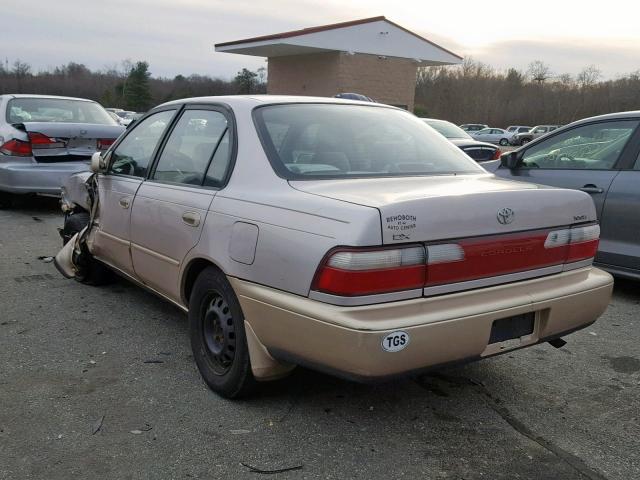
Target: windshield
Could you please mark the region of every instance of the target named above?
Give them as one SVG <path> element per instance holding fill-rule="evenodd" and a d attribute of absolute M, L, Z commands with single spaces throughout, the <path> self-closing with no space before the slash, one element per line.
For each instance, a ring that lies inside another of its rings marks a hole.
<path fill-rule="evenodd" d="M 482 169 L 459 149 L 424 124 L 421 120 L 406 112 L 390 108 L 340 104 L 287 104 L 261 107 L 254 110 L 255 123 L 265 151 L 277 174 L 288 179 L 366 177 L 378 177 L 470 173 L 484 173 Z"/>
<path fill-rule="evenodd" d="M 437 120 L 423 119 L 424 122 L 433 128 L 445 137 L 448 138 L 456 138 L 471 139 L 472 137 L 461 128 L 447 121 Z"/>
<path fill-rule="evenodd" d="M 106 125 L 117 125 L 116 121 L 112 119 L 104 108 L 95 102 L 69 99 L 45 98 L 15 98 L 10 100 L 7 107 L 7 122 L 12 123 L 36 122 L 75 123 L 86 123 Z"/>

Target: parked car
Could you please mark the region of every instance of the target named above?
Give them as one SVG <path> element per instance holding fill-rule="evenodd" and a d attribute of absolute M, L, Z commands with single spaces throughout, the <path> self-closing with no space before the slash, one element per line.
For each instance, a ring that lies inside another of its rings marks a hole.
<path fill-rule="evenodd" d="M 476 140 L 470 135 L 459 127 L 452 123 L 444 120 L 424 118 L 420 119 L 437 131 L 472 158 L 478 162 L 490 161 L 498 159 L 502 153 L 500 149 L 494 145 Z"/>
<path fill-rule="evenodd" d="M 508 126 L 506 130 L 512 134 L 514 135 L 518 133 L 524 133 L 529 131 L 534 127 L 528 126 L 520 126 L 516 125 L 514 126 Z"/>
<path fill-rule="evenodd" d="M 601 227 L 601 242 L 595 261 L 604 269 L 621 276 L 640 279 L 640 167 L 640 111 L 605 115 L 577 121 L 536 140 L 517 150 L 503 156 L 501 161 L 484 164 L 499 176 L 510 179 L 581 190 L 591 195 L 595 204 Z"/>
<path fill-rule="evenodd" d="M 105 151 L 124 130 L 98 103 L 89 100 L 77 98 L 20 94 L 6 94 L 0 96 L 0 193 L 5 203 L 11 199 L 7 194 L 27 194 L 34 193 L 59 195 L 61 186 L 72 173 L 88 169 L 90 157 L 95 151 Z"/>
<path fill-rule="evenodd" d="M 504 146 L 508 145 L 511 138 L 513 134 L 504 129 L 496 128 L 487 128 L 485 129 L 471 132 L 471 136 L 475 139 L 481 141 L 498 144 Z"/>
<path fill-rule="evenodd" d="M 523 132 L 513 135 L 510 141 L 511 145 L 523 145 L 537 138 L 557 129 L 561 127 L 560 125 L 540 125 L 530 129 L 528 132 Z"/>
<path fill-rule="evenodd" d="M 133 111 L 126 111 L 122 110 L 114 113 L 120 117 L 120 123 L 125 126 L 127 126 L 134 121 L 139 117 L 137 113 Z"/>
<path fill-rule="evenodd" d="M 485 124 L 463 124 L 459 127 L 463 130 L 469 132 L 482 130 L 489 127 Z"/>
<path fill-rule="evenodd" d="M 355 93 L 339 93 L 334 96 L 334 98 L 338 98 L 352 100 L 356 100 L 370 102 L 374 102 L 376 101 L 366 95 Z"/>
<path fill-rule="evenodd" d="M 154 108 L 125 133 L 105 155 L 95 154 L 91 164 L 96 176 L 78 175 L 68 186 L 64 204 L 68 214 L 63 233 L 73 234 L 54 260 L 61 272 L 84 282 L 97 282 L 106 267 L 153 291 L 188 312 L 193 357 L 207 385 L 228 398 L 246 393 L 255 380 L 277 379 L 299 364 L 362 381 L 386 378 L 437 365 L 480 359 L 547 341 L 560 347 L 559 337 L 593 323 L 607 307 L 612 289 L 612 276 L 590 265 L 599 240 L 594 204 L 586 193 L 496 179 L 418 118 L 405 111 L 384 105 L 325 98 L 269 96 L 230 96 L 173 101 Z M 188 125 L 196 117 L 215 127 L 195 135 Z"/>
<path fill-rule="evenodd" d="M 122 118 L 115 113 L 109 110 L 107 110 L 105 109 L 111 118 L 115 120 L 119 125 L 123 125 L 122 122 Z"/>

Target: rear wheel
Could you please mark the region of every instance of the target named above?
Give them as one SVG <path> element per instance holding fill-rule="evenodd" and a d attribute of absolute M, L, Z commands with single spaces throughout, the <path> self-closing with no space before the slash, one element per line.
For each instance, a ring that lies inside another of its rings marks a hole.
<path fill-rule="evenodd" d="M 251 391 L 256 381 L 252 374 L 244 326 L 244 318 L 237 298 L 230 284 L 222 272 L 213 267 L 208 267 L 200 273 L 195 283 L 190 297 L 189 310 L 190 335 L 193 354 L 198 368 L 205 382 L 213 391 L 227 398 L 235 398 L 245 395 Z"/>
<path fill-rule="evenodd" d="M 530 142 L 530 139 L 525 138 L 521 140 L 520 145 L 524 145 Z"/>

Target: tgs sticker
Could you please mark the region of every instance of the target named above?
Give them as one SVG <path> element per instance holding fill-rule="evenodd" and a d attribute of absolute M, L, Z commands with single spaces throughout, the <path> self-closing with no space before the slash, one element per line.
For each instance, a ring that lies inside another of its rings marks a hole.
<path fill-rule="evenodd" d="M 382 347 L 384 351 L 391 352 L 397 352 L 404 349 L 409 343 L 409 334 L 403 331 L 395 331 L 385 336 L 382 340 Z"/>

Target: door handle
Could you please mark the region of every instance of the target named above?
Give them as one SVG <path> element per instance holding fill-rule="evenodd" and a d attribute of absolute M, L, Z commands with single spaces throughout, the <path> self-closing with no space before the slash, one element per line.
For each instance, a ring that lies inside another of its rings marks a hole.
<path fill-rule="evenodd" d="M 130 204 L 130 197 L 122 197 L 119 199 L 119 203 L 122 208 L 127 209 L 129 208 Z"/>
<path fill-rule="evenodd" d="M 592 184 L 588 184 L 579 189 L 579 190 L 591 194 L 603 193 L 604 189 Z"/>
<path fill-rule="evenodd" d="M 197 227 L 200 223 L 200 215 L 195 212 L 191 212 L 187 211 L 189 212 L 184 212 L 182 215 L 182 221 L 186 224 L 190 226 Z"/>

